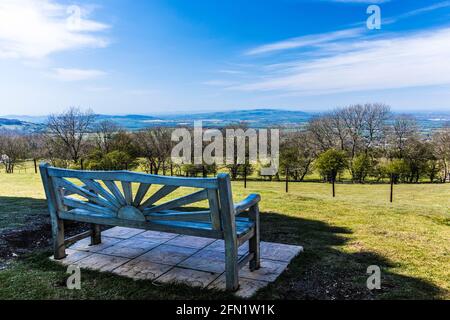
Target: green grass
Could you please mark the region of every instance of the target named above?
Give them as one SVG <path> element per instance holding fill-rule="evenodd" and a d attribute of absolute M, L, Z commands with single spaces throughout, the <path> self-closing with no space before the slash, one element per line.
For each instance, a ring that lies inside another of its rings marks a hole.
<path fill-rule="evenodd" d="M 249 181 L 247 189 L 243 189 L 243 182 L 233 182 L 234 200 L 239 202 L 247 193 L 256 192 L 261 194 L 262 240 L 302 245 L 306 251 L 293 260 L 287 271 L 274 283 L 259 292 L 255 298 L 305 299 L 347 299 L 351 298 L 376 299 L 398 298 L 405 299 L 450 299 L 450 273 L 448 268 L 450 260 L 450 184 L 395 185 L 395 197 L 393 205 L 389 203 L 389 185 L 368 185 L 338 184 L 336 188 L 337 198 L 331 198 L 331 185 L 311 182 L 289 184 L 289 194 L 284 193 L 284 182 L 261 182 Z M 65 289 L 65 269 L 47 259 L 49 251 L 34 253 L 10 264 L 0 272 L 0 298 L 47 299 L 125 299 L 230 298 L 229 294 L 172 285 L 156 285 L 149 281 L 134 281 L 109 274 L 82 271 L 82 291 Z M 0 231 L 32 223 L 35 217 L 46 216 L 44 197 L 39 176 L 29 170 L 9 175 L 0 172 Z M 382 270 L 382 290 L 370 291 L 366 288 L 367 270 L 368 265 L 379 265 Z"/>

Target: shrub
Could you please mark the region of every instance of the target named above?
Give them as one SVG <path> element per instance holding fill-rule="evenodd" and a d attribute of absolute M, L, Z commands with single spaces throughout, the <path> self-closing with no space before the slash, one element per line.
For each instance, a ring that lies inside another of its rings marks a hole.
<path fill-rule="evenodd" d="M 315 163 L 315 167 L 319 172 L 326 180 L 331 182 L 336 180 L 336 176 L 344 171 L 348 166 L 347 162 L 347 158 L 345 152 L 333 149 L 329 149 L 318 156 L 318 157 Z"/>

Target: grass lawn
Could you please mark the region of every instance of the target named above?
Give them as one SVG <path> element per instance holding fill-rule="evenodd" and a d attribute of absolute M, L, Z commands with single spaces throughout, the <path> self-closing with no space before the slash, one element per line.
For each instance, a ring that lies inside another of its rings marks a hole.
<path fill-rule="evenodd" d="M 336 188 L 337 198 L 331 198 L 331 185 L 311 182 L 289 184 L 289 194 L 284 193 L 284 182 L 261 182 L 249 181 L 247 189 L 243 189 L 243 182 L 233 182 L 234 199 L 239 202 L 247 193 L 256 192 L 262 194 L 261 221 L 262 240 L 302 245 L 305 251 L 292 261 L 288 269 L 275 283 L 257 293 L 256 298 L 283 299 L 383 299 L 390 298 L 413 299 L 431 298 L 438 299 L 450 299 L 450 184 L 435 184 L 401 185 L 395 186 L 395 200 L 393 204 L 388 203 L 389 185 L 364 185 L 338 184 Z M 135 281 L 105 273 L 82 271 L 82 290 L 68 290 L 65 286 L 67 275 L 64 268 L 48 260 L 51 253 L 47 248 L 36 250 L 4 265 L 0 273 L 0 299 L 56 299 L 61 298 L 92 299 L 155 299 L 230 298 L 230 294 L 172 285 L 161 285 L 146 281 Z M 10 175 L 0 172 L 0 235 L 13 229 L 32 226 L 37 221 L 46 221 L 47 216 L 40 176 L 28 170 Z M 381 290 L 370 291 L 366 288 L 367 270 L 368 265 L 378 265 L 382 269 Z"/>

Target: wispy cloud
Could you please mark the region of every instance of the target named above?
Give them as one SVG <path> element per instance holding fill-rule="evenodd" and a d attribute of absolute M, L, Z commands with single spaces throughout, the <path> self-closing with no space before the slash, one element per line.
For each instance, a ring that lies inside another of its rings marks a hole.
<path fill-rule="evenodd" d="M 327 33 L 303 36 L 289 39 L 277 42 L 264 45 L 249 50 L 244 54 L 249 55 L 255 55 L 275 52 L 284 50 L 293 49 L 297 49 L 310 46 L 315 46 L 326 43 L 345 39 L 354 38 L 359 36 L 365 32 L 365 28 L 351 28 L 353 29 L 348 29 L 331 32 Z"/>
<path fill-rule="evenodd" d="M 108 25 L 88 18 L 91 11 L 88 7 L 67 6 L 52 0 L 1 0 L 0 5 L 0 58 L 23 58 L 30 59 L 42 58 L 56 52 L 85 48 L 95 48 L 108 46 L 109 40 L 103 36 L 98 33 L 111 27 Z"/>
<path fill-rule="evenodd" d="M 292 38 L 271 43 L 266 44 L 247 50 L 244 54 L 249 56 L 273 53 L 281 52 L 286 50 L 299 49 L 311 47 L 320 47 L 327 46 L 332 43 L 336 44 L 340 41 L 344 41 L 357 38 L 367 34 L 367 30 L 365 26 L 365 22 L 361 21 L 354 25 L 359 27 L 346 29 L 325 33 L 308 35 L 299 37 Z M 409 11 L 393 17 L 383 18 L 383 25 L 392 24 L 400 20 L 412 17 L 429 12 L 444 8 L 450 7 L 450 0 L 446 0 L 424 7 Z M 376 3 L 389 2 L 385 0 L 375 1 L 377 0 L 332 0 L 333 2 L 358 3 Z"/>
<path fill-rule="evenodd" d="M 103 71 L 94 69 L 89 69 L 59 68 L 55 68 L 51 74 L 52 77 L 62 81 L 80 81 L 93 79 L 101 77 L 106 75 L 107 73 Z"/>
<path fill-rule="evenodd" d="M 235 74 L 241 74 L 245 73 L 244 71 L 240 70 L 224 69 L 220 70 L 218 70 L 219 73 L 228 74 L 234 75 Z"/>
<path fill-rule="evenodd" d="M 357 40 L 351 40 L 343 44 L 337 51 L 329 50 L 329 56 L 294 60 L 286 64 L 274 65 L 271 71 L 266 72 L 263 79 L 230 87 L 228 89 L 247 91 L 281 91 L 304 95 L 310 95 L 359 91 L 389 89 L 450 84 L 450 28 L 443 28 L 424 32 L 413 33 L 405 36 L 393 36 L 369 41 Z"/>
<path fill-rule="evenodd" d="M 404 19 L 416 16 L 424 13 L 431 12 L 436 10 L 445 8 L 450 7 L 450 1 L 443 1 L 441 2 L 435 3 L 431 5 L 417 9 L 389 18 L 383 20 L 384 25 L 385 24 L 389 24 L 394 23 L 402 19 Z"/>

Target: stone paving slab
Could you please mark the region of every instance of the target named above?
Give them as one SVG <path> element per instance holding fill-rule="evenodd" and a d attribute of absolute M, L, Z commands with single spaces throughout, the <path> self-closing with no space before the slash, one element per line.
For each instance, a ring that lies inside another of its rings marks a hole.
<path fill-rule="evenodd" d="M 219 251 L 224 253 L 225 251 L 225 247 L 224 240 L 215 240 L 215 241 L 206 247 L 205 249 Z M 248 246 L 248 241 L 244 243 L 239 247 L 238 252 L 239 255 L 243 255 L 247 253 L 249 245 Z"/>
<path fill-rule="evenodd" d="M 189 285 L 195 287 L 200 287 L 204 288 L 207 286 L 220 276 L 220 273 L 214 273 L 196 270 L 191 269 L 187 269 L 175 267 L 157 279 L 158 282 L 167 283 L 181 283 Z"/>
<path fill-rule="evenodd" d="M 219 273 L 223 273 L 225 270 L 225 254 L 221 252 L 217 251 L 204 249 L 199 251 L 180 263 L 179 262 L 179 266 L 203 271 Z"/>
<path fill-rule="evenodd" d="M 239 277 L 239 289 L 234 293 L 243 298 L 249 298 L 254 295 L 256 291 L 267 286 L 269 282 L 265 281 L 261 281 L 255 280 Z M 221 276 L 211 283 L 208 287 L 209 289 L 226 290 L 226 278 L 224 273 Z"/>
<path fill-rule="evenodd" d="M 146 240 L 159 243 L 163 243 L 178 236 L 177 234 L 171 233 L 162 232 L 154 231 L 146 231 L 142 233 L 141 233 L 136 236 L 136 238 L 142 238 Z"/>
<path fill-rule="evenodd" d="M 288 262 L 292 260 L 299 252 L 299 246 L 284 244 L 275 243 L 267 242 L 261 242 L 260 247 L 261 253 L 261 258 L 269 259 L 271 260 Z"/>
<path fill-rule="evenodd" d="M 143 259 L 154 262 L 159 263 L 171 265 L 175 265 L 179 263 L 187 258 L 196 252 L 198 250 L 192 248 L 184 247 L 162 244 L 139 257 Z"/>
<path fill-rule="evenodd" d="M 126 263 L 113 270 L 113 273 L 123 276 L 129 277 L 134 279 L 143 280 L 153 280 L 157 278 L 168 271 L 173 268 L 173 266 L 161 264 L 153 262 L 146 260 L 138 259 L 134 259 Z"/>
<path fill-rule="evenodd" d="M 131 238 L 121 241 L 98 252 L 99 253 L 128 258 L 134 258 L 139 256 L 145 253 L 158 246 L 159 243 L 148 241 L 147 240 Z"/>
<path fill-rule="evenodd" d="M 102 232 L 102 235 L 105 236 L 117 238 L 126 239 L 130 238 L 138 234 L 143 233 L 146 231 L 144 230 L 131 228 L 125 227 L 116 227 L 109 229 Z"/>
<path fill-rule="evenodd" d="M 201 249 L 215 241 L 215 239 L 203 238 L 201 237 L 182 235 L 179 236 L 174 238 L 166 242 L 166 244 L 174 245 L 179 246 L 188 247 L 196 249 Z"/>
<path fill-rule="evenodd" d="M 69 265 L 74 263 L 93 254 L 92 252 L 82 251 L 75 250 L 71 249 L 66 249 L 66 255 L 67 255 L 64 259 L 60 260 L 55 260 L 65 265 Z M 52 255 L 51 259 L 54 260 Z"/>
<path fill-rule="evenodd" d="M 131 228 L 115 227 L 102 232 L 102 244 L 90 246 L 90 238 L 82 239 L 66 250 L 67 258 L 57 261 L 66 265 L 75 265 L 84 268 L 101 271 L 109 271 L 121 276 L 129 277 L 138 280 L 150 280 L 162 283 L 184 283 L 191 286 L 221 290 L 225 290 L 225 257 L 223 240 L 218 240 L 153 231 L 145 231 Z M 275 280 L 288 266 L 289 262 L 304 249 L 300 246 L 266 242 L 261 242 L 261 268 L 252 272 L 245 265 L 239 272 L 240 289 L 234 294 L 246 298 L 251 297 L 257 291 Z M 239 247 L 239 256 L 245 255 L 248 251 L 248 242 Z"/>
<path fill-rule="evenodd" d="M 90 245 L 91 241 L 90 237 L 85 238 L 73 244 L 70 248 L 75 250 L 84 251 L 97 252 L 118 243 L 123 240 L 120 239 L 104 236 L 102 236 L 102 243 L 98 245 L 92 246 Z"/>
<path fill-rule="evenodd" d="M 263 281 L 271 282 L 275 281 L 278 276 L 287 268 L 288 264 L 289 263 L 277 261 L 265 259 L 261 258 L 261 266 L 258 270 L 250 271 L 248 264 L 240 270 L 239 274 L 244 278 Z"/>
<path fill-rule="evenodd" d="M 121 257 L 112 256 L 94 253 L 93 254 L 74 263 L 81 268 L 92 269 L 90 270 L 107 271 L 112 271 L 116 268 L 125 263 L 129 261 L 129 259 Z"/>

